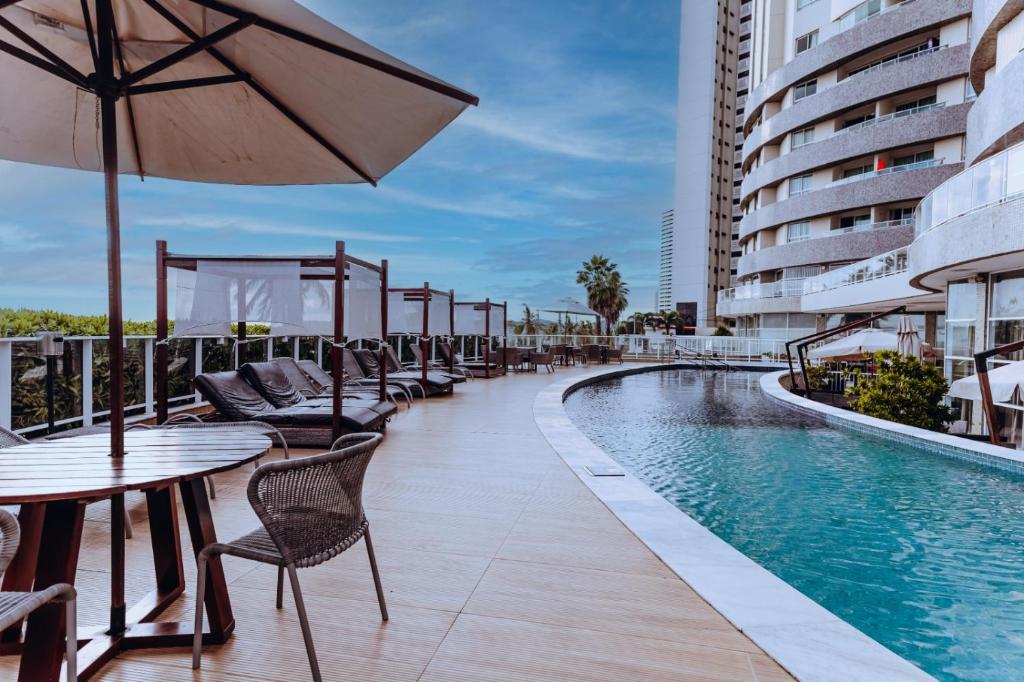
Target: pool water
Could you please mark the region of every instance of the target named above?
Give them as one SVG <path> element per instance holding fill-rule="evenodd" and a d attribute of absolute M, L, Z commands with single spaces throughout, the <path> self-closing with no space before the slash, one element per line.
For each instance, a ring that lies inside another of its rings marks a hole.
<path fill-rule="evenodd" d="M 580 389 L 566 400 L 566 411 L 579 428 L 628 470 L 714 533 L 824 607 L 941 680 L 1024 680 L 1024 478 L 929 452 L 840 431 L 770 400 L 757 388 L 761 374 L 674 370 L 627 376 Z"/>

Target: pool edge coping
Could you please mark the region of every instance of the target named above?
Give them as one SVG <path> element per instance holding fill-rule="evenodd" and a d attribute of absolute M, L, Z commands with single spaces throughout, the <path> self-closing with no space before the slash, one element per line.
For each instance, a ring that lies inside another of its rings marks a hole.
<path fill-rule="evenodd" d="M 805 682 L 831 681 L 934 680 L 928 674 L 836 616 L 728 544 L 628 472 L 623 477 L 594 477 L 586 470 L 586 466 L 620 466 L 575 426 L 564 409 L 564 399 L 576 390 L 593 383 L 632 374 L 678 369 L 671 364 L 608 368 L 555 381 L 537 394 L 533 405 L 534 421 L 551 447 L 589 490 L 679 578 L 793 676 Z M 772 372 L 761 378 L 762 389 L 768 377 L 775 377 L 775 385 L 783 372 Z"/>

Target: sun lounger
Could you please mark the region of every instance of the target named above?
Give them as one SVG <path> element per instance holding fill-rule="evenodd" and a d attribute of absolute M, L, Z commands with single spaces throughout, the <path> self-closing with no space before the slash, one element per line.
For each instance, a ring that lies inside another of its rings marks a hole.
<path fill-rule="evenodd" d="M 472 373 L 465 369 L 456 366 L 454 370 L 450 370 L 448 365 L 437 362 L 428 361 L 425 363 L 429 371 L 436 372 L 442 375 L 450 377 L 458 383 L 472 377 Z M 411 343 L 410 347 L 413 353 L 415 359 L 414 363 L 404 365 L 405 370 L 417 370 L 421 369 L 424 363 L 420 346 Z M 397 354 L 395 354 L 395 360 L 397 363 Z"/>
<path fill-rule="evenodd" d="M 312 380 L 293 358 L 276 358 L 272 361 L 279 366 L 290 382 L 300 394 L 308 398 L 330 398 L 332 388 L 315 385 Z M 343 391 L 343 396 L 347 398 L 379 399 L 379 383 L 360 386 L 346 384 Z M 388 400 L 397 404 L 398 399 L 404 399 L 407 405 L 411 405 L 412 397 L 400 387 L 386 386 Z"/>
<path fill-rule="evenodd" d="M 392 358 L 393 350 L 387 355 L 389 361 L 388 378 L 408 379 L 418 381 L 425 390 L 427 396 L 433 396 L 452 392 L 455 381 L 451 378 L 428 371 L 426 381 L 422 379 L 422 371 L 407 371 L 400 368 L 392 372 L 391 366 L 394 361 Z M 352 350 L 353 354 L 365 373 L 372 377 L 379 375 L 380 367 L 377 354 L 367 350 Z"/>
<path fill-rule="evenodd" d="M 442 360 L 442 365 L 447 366 L 454 365 L 457 369 L 461 369 L 468 372 L 475 377 L 497 376 L 499 368 L 498 362 L 494 361 L 489 362 L 479 361 L 470 361 L 460 360 L 448 342 L 442 342 L 437 345 L 438 352 Z M 495 353 L 491 357 L 497 357 Z"/>
<path fill-rule="evenodd" d="M 294 388 L 279 365 L 273 362 L 262 362 L 260 363 L 246 363 L 239 370 L 247 382 L 259 392 L 274 406 L 279 408 L 304 407 L 311 409 L 331 408 L 331 397 L 306 398 Z M 395 403 L 379 400 L 376 394 L 371 392 L 364 397 L 351 397 L 343 394 L 344 405 L 369 409 L 385 417 L 390 417 L 398 411 Z"/>
<path fill-rule="evenodd" d="M 324 447 L 332 442 L 332 413 L 330 407 L 313 408 L 300 405 L 282 408 L 276 407 L 269 402 L 235 370 L 198 375 L 195 379 L 196 389 L 217 411 L 224 421 L 244 421 L 257 420 L 273 425 L 284 433 L 290 445 Z M 344 404 L 341 418 L 342 430 L 347 433 L 383 430 L 387 418 L 372 409 Z"/>
<path fill-rule="evenodd" d="M 346 385 L 364 386 L 379 385 L 379 377 L 372 377 L 366 373 L 350 348 L 344 348 L 343 353 L 343 370 L 346 377 Z M 394 387 L 400 388 L 408 393 L 410 400 L 415 396 L 426 397 L 426 393 L 423 387 L 417 379 L 398 378 L 388 375 L 386 379 L 387 384 Z M 316 369 L 330 381 L 330 376 L 318 367 Z M 300 365 L 305 369 L 310 370 L 302 363 L 310 361 L 300 361 Z M 312 374 L 313 381 L 318 381 L 318 376 Z"/>

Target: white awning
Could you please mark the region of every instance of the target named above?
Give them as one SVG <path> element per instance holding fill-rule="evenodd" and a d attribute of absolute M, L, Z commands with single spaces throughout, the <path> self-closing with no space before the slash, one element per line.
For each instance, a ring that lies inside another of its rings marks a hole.
<path fill-rule="evenodd" d="M 859 360 L 873 353 L 885 350 L 897 350 L 899 342 L 896 334 L 876 329 L 865 329 L 812 350 L 808 353 L 810 358 L 815 359 L 844 360 Z"/>
<path fill-rule="evenodd" d="M 1024 360 L 1001 365 L 989 370 L 988 377 L 994 403 L 1007 402 L 1013 399 L 1016 393 L 1024 387 Z M 978 377 L 976 374 L 953 381 L 947 394 L 951 397 L 972 400 L 982 400 Z"/>

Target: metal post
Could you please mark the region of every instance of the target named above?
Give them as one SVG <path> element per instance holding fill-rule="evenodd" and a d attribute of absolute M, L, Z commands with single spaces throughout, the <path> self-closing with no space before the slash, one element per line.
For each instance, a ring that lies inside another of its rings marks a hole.
<path fill-rule="evenodd" d="M 502 349 L 503 357 L 507 357 L 507 340 L 508 318 L 508 309 L 507 300 L 503 302 L 503 319 L 502 342 Z M 504 373 L 507 374 L 507 365 Z M 489 312 L 488 314 L 488 322 L 489 320 Z"/>
<path fill-rule="evenodd" d="M 454 288 L 449 291 L 449 335 L 450 339 L 449 358 L 449 370 L 454 373 L 455 369 L 455 351 L 454 347 L 455 331 L 455 297 Z"/>
<path fill-rule="evenodd" d="M 485 378 L 490 378 L 490 347 L 491 343 L 490 330 L 490 300 L 489 297 L 485 300 L 485 326 L 484 351 L 485 373 Z"/>
<path fill-rule="evenodd" d="M 387 392 L 388 328 L 388 260 L 384 258 L 381 262 L 380 284 L 381 298 L 381 335 L 380 358 L 380 375 L 379 398 L 381 402 L 385 402 L 388 396 Z"/>
<path fill-rule="evenodd" d="M 426 385 L 427 377 L 428 347 L 429 325 L 429 303 L 430 293 L 429 282 L 424 282 L 423 289 L 423 295 L 422 334 L 420 340 L 422 381 Z"/>
<path fill-rule="evenodd" d="M 336 439 L 341 436 L 342 387 L 344 379 L 342 347 L 344 332 L 344 291 L 346 274 L 345 251 L 345 243 L 337 240 L 336 245 L 334 264 L 334 311 L 333 340 L 331 352 L 333 382 L 332 387 L 332 439 Z"/>
<path fill-rule="evenodd" d="M 144 406 L 145 414 L 149 415 L 153 413 L 154 407 L 154 340 L 147 337 L 144 341 Z"/>
<path fill-rule="evenodd" d="M 83 426 L 93 426 L 93 339 L 84 339 L 82 353 L 82 394 Z"/>
<path fill-rule="evenodd" d="M 12 343 L 0 339 L 0 427 L 11 429 L 12 425 Z"/>
<path fill-rule="evenodd" d="M 168 417 L 168 374 L 169 350 L 166 342 L 168 335 L 167 269 L 166 265 L 167 247 L 166 241 L 158 240 L 156 244 L 156 268 L 157 272 L 156 291 L 156 355 L 155 359 L 156 375 L 156 412 L 158 425 L 164 423 Z"/>

